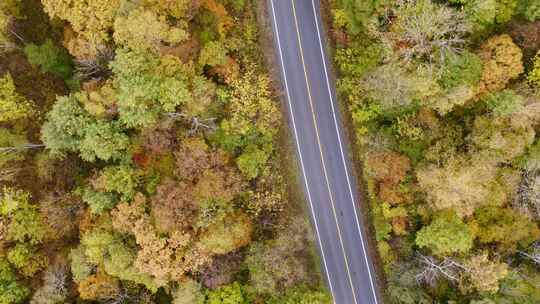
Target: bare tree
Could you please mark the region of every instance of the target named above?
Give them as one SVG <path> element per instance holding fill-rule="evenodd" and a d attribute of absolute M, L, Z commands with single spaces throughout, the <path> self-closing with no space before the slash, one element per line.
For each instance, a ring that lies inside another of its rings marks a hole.
<path fill-rule="evenodd" d="M 417 260 L 421 267 L 422 271 L 416 275 L 416 279 L 419 284 L 426 284 L 433 287 L 437 285 L 437 283 L 440 278 L 444 278 L 449 280 L 455 282 L 459 281 L 460 273 L 466 270 L 464 266 L 454 260 L 449 258 L 445 258 L 441 261 L 439 261 L 435 258 L 431 256 L 427 256 L 417 252 Z"/>
<path fill-rule="evenodd" d="M 538 219 L 540 218 L 540 175 L 538 174 L 538 170 L 525 170 L 522 176 L 522 180 L 518 188 L 517 195 L 512 204 L 514 209 L 523 214 L 531 218 Z"/>
<path fill-rule="evenodd" d="M 191 126 L 189 133 L 191 135 L 195 134 L 202 129 L 208 130 L 212 131 L 216 129 L 215 118 L 205 118 L 205 119 L 198 117 L 191 117 L 184 113 L 170 112 L 172 113 L 167 113 L 167 116 L 174 119 L 181 119 L 188 122 Z"/>
<path fill-rule="evenodd" d="M 97 48 L 97 54 L 95 58 L 89 59 L 80 59 L 75 62 L 75 71 L 78 78 L 82 80 L 86 80 L 95 79 L 99 80 L 104 79 L 110 76 L 112 72 L 109 67 L 109 62 L 113 60 L 115 55 L 114 51 L 110 48 L 105 46 L 101 46 Z"/>
<path fill-rule="evenodd" d="M 0 153 L 4 152 L 8 153 L 9 152 L 13 152 L 30 149 L 37 149 L 45 147 L 45 145 L 43 144 L 37 144 L 27 143 L 20 146 L 14 146 L 4 147 L 0 147 Z"/>
<path fill-rule="evenodd" d="M 416 57 L 427 58 L 429 61 L 436 60 L 443 62 L 448 55 L 462 52 L 465 41 L 464 37 L 473 29 L 467 20 L 465 14 L 449 7 L 435 3 L 429 0 L 420 1 L 412 0 L 402 1 L 402 3 L 396 13 L 399 17 L 394 28 L 397 36 L 392 39 L 398 39 L 398 43 L 407 46 L 402 49 L 401 55 L 407 61 L 411 60 Z"/>
<path fill-rule="evenodd" d="M 535 242 L 525 251 L 519 251 L 520 255 L 521 255 L 530 260 L 537 265 L 540 266 L 540 240 Z"/>

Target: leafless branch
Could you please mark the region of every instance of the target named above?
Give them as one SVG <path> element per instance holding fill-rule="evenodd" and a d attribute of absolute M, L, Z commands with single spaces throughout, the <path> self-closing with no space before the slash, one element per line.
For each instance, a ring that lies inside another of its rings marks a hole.
<path fill-rule="evenodd" d="M 211 130 L 211 131 L 216 129 L 215 122 L 216 118 L 210 118 L 202 119 L 198 117 L 191 117 L 184 113 L 172 112 L 166 114 L 167 116 L 174 119 L 182 119 L 190 123 L 191 127 L 188 133 L 192 135 L 196 133 L 201 129 Z"/>
<path fill-rule="evenodd" d="M 76 73 L 80 79 L 102 79 L 108 77 L 111 73 L 109 66 L 109 62 L 114 59 L 114 51 L 107 47 L 103 46 L 98 48 L 98 52 L 96 58 L 90 59 L 83 59 L 75 61 L 75 69 Z"/>
<path fill-rule="evenodd" d="M 519 251 L 520 255 L 521 255 L 527 258 L 539 266 L 540 266 L 540 241 L 536 241 L 538 242 L 533 243 L 530 248 L 530 252 L 523 251 Z"/>
<path fill-rule="evenodd" d="M 28 143 L 21 146 L 2 147 L 0 147 L 0 152 L 12 152 L 19 151 L 27 149 L 37 149 L 45 147 L 45 145 L 41 144 L 34 144 Z"/>
<path fill-rule="evenodd" d="M 440 262 L 433 257 L 424 255 L 420 253 L 417 253 L 417 257 L 418 261 L 422 268 L 422 271 L 416 275 L 416 279 L 419 284 L 426 284 L 432 286 L 436 286 L 438 279 L 442 277 L 454 282 L 457 282 L 459 279 L 459 273 L 467 269 L 464 266 L 449 258 L 446 258 Z"/>

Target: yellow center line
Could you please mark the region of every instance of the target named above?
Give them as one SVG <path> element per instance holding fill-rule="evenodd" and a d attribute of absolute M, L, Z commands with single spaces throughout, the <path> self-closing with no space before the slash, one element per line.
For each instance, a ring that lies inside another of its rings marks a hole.
<path fill-rule="evenodd" d="M 316 137 L 324 173 L 325 179 L 329 194 L 332 208 L 333 215 L 335 219 L 342 250 L 343 255 L 351 289 L 353 295 L 354 303 L 357 303 L 355 291 L 352 279 L 347 256 L 345 252 L 343 239 L 342 237 L 335 206 L 330 185 L 327 171 L 323 154 L 323 149 L 321 143 L 318 127 L 316 115 L 314 109 L 313 101 L 311 93 L 310 85 L 307 73 L 307 68 L 305 62 L 298 22 L 294 1 L 295 0 L 291 0 L 293 11 L 293 15 L 295 20 L 295 24 L 297 35 L 300 51 L 301 59 L 302 63 L 307 87 L 308 95 L 309 102 L 315 129 Z"/>

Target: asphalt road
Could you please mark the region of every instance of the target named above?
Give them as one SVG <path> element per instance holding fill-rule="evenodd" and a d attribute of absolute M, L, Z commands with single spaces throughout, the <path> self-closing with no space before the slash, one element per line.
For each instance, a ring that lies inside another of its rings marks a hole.
<path fill-rule="evenodd" d="M 327 284 L 336 304 L 377 304 L 382 303 L 378 296 L 374 267 L 368 251 L 367 235 L 358 209 L 364 204 L 357 193 L 356 182 L 351 174 L 351 168 L 347 153 L 346 138 L 342 130 L 335 95 L 328 68 L 330 63 L 324 49 L 319 0 L 267 0 L 273 24 L 275 47 L 280 65 L 284 96 L 288 106 L 290 123 L 295 140 L 305 193 L 308 201 Z"/>

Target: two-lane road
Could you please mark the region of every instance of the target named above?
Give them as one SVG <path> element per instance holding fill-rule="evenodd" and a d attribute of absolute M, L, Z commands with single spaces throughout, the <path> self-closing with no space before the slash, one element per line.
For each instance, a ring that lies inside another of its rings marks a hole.
<path fill-rule="evenodd" d="M 274 33 L 277 56 L 280 64 L 283 87 L 290 117 L 290 122 L 296 145 L 305 193 L 307 198 L 322 260 L 323 268 L 328 286 L 336 304 L 380 304 L 374 267 L 368 251 L 367 235 L 358 210 L 359 197 L 353 177 L 350 173 L 350 166 L 336 102 L 336 95 L 329 77 L 329 62 L 325 53 L 323 42 L 322 22 L 319 13 L 319 0 L 268 0 Z"/>

